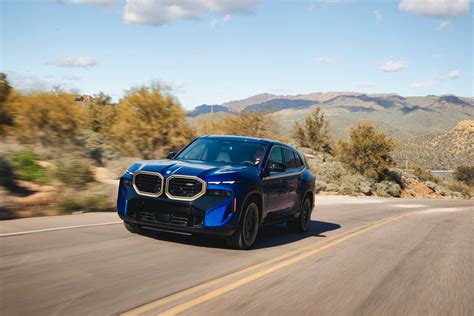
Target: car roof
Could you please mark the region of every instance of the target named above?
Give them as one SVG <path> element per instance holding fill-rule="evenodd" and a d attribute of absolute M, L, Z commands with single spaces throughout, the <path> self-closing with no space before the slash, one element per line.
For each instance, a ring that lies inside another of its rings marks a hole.
<path fill-rule="evenodd" d="M 269 139 L 252 137 L 243 136 L 227 135 L 206 135 L 199 138 L 221 139 L 226 140 L 232 140 L 249 141 L 261 143 L 263 144 L 278 145 L 284 146 L 296 151 L 299 152 L 299 150 L 298 150 L 292 146 L 278 141 Z"/>

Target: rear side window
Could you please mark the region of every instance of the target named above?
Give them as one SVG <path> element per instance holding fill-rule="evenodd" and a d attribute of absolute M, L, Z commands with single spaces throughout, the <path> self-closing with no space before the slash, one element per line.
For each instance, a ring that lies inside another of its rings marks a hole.
<path fill-rule="evenodd" d="M 292 150 L 286 148 L 282 148 L 283 151 L 284 161 L 287 168 L 288 169 L 294 169 L 297 167 L 296 160 L 295 156 Z"/>
<path fill-rule="evenodd" d="M 294 152 L 294 156 L 295 154 L 297 168 L 302 167 L 300 166 L 304 166 L 304 163 L 300 155 L 296 152 Z"/>
<path fill-rule="evenodd" d="M 268 160 L 272 162 L 284 163 L 282 152 L 282 148 L 278 146 L 274 146 L 271 151 L 269 156 Z"/>

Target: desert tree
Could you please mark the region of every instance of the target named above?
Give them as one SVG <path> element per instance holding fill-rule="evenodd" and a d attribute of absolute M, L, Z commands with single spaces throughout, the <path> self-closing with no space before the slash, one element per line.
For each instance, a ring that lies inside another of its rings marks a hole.
<path fill-rule="evenodd" d="M 383 133 L 376 130 L 372 124 L 368 123 L 361 123 L 350 129 L 349 140 L 339 140 L 338 144 L 337 155 L 339 160 L 347 164 L 357 171 L 373 179 L 381 179 L 388 169 L 395 165 L 392 155 L 392 151 L 396 148 L 396 142 Z"/>
<path fill-rule="evenodd" d="M 296 142 L 298 146 L 310 148 L 315 151 L 330 153 L 332 152 L 332 142 L 329 128 L 329 124 L 321 110 L 318 106 L 311 114 L 306 117 L 303 125 L 297 122 L 294 124 L 291 136 Z"/>
<path fill-rule="evenodd" d="M 141 156 L 147 159 L 162 156 L 166 150 L 178 148 L 182 146 L 193 137 L 193 131 L 188 125 L 186 121 L 184 112 L 176 99 L 163 91 L 158 83 L 132 89 L 119 103 L 116 107 L 116 113 L 114 121 L 110 129 L 109 134 L 115 146 L 130 155 L 134 155 Z"/>

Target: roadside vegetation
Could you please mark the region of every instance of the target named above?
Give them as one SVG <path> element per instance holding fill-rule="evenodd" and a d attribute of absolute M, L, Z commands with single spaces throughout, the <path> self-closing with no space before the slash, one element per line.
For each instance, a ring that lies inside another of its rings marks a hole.
<path fill-rule="evenodd" d="M 226 134 L 270 138 L 292 143 L 306 154 L 309 164 L 318 177 L 317 184 L 318 191 L 340 194 L 359 195 L 470 198 L 473 194 L 473 166 L 459 167 L 454 176 L 445 180 L 432 176 L 423 166 L 410 166 L 404 171 L 394 164 L 393 154 L 396 142 L 369 124 L 364 123 L 351 127 L 348 138 L 336 140 L 331 137 L 331 126 L 318 107 L 300 124 L 295 124 L 291 134 L 283 133 L 284 129 L 269 116 L 255 111 L 215 116 L 213 120 L 198 118 L 194 124 L 189 123 L 179 102 L 166 88 L 156 83 L 131 89 L 122 99 L 114 103 L 109 95 L 102 93 L 92 96 L 84 96 L 60 90 L 23 93 L 12 88 L 5 75 L 0 73 L 0 201 L 0 219 L 19 217 L 93 211 L 113 211 L 119 176 L 130 163 L 142 159 L 157 159 L 165 157 L 168 151 L 178 149 L 196 136 L 207 134 Z"/>

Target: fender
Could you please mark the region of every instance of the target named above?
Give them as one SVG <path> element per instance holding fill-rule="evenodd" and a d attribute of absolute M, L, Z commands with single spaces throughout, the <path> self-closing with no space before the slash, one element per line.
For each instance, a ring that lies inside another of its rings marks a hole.
<path fill-rule="evenodd" d="M 262 217 L 263 211 L 264 199 L 264 195 L 262 189 L 260 188 L 254 188 L 247 192 L 245 196 L 245 198 L 241 201 L 243 201 L 239 207 L 237 214 L 236 224 L 237 226 L 240 222 L 242 216 L 243 210 L 243 208 L 247 201 L 250 196 L 254 194 L 258 194 L 260 196 L 262 203 L 261 209 L 260 212 L 260 222 L 264 221 L 263 220 L 263 215 Z"/>

